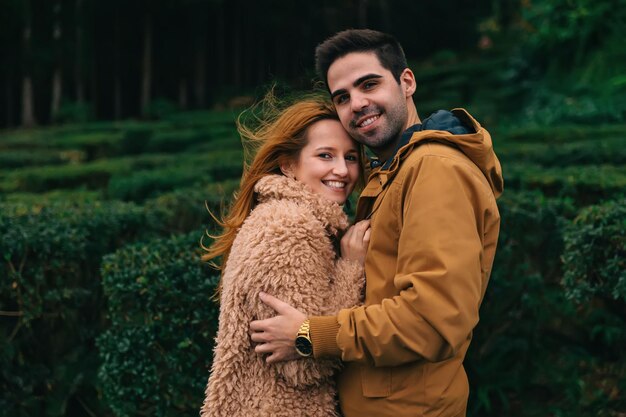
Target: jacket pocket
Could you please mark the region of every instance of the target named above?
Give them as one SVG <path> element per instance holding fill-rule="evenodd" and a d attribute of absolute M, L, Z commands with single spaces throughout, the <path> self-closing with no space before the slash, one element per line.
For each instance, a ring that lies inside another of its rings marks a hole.
<path fill-rule="evenodd" d="M 363 396 L 369 398 L 380 398 L 387 397 L 391 394 L 392 376 L 390 367 L 379 367 L 361 366 L 361 380 Z"/>

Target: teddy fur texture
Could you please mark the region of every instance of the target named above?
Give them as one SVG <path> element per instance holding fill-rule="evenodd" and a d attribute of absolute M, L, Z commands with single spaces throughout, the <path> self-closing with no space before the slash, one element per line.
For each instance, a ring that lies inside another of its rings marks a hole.
<path fill-rule="evenodd" d="M 212 368 L 201 413 L 201 417 L 298 416 L 324 417 L 336 416 L 335 388 L 332 376 L 341 364 L 338 359 L 317 360 L 310 358 L 270 365 L 266 364 L 263 357 L 255 353 L 249 335 L 249 324 L 252 320 L 272 317 L 276 314 L 257 298 L 260 290 L 274 295 L 309 315 L 335 314 L 339 309 L 356 305 L 360 300 L 364 283 L 363 269 L 360 263 L 337 258 L 331 239 L 348 226 L 348 221 L 340 206 L 316 194 L 306 185 L 284 176 L 268 175 L 255 185 L 259 203 L 246 219 L 234 241 L 223 276 L 218 333 Z"/>

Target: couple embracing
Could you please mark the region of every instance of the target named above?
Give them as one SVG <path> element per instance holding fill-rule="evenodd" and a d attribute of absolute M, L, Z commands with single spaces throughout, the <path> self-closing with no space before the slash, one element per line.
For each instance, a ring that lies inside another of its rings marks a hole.
<path fill-rule="evenodd" d="M 227 216 L 222 221 L 223 231 L 208 250 L 205 259 L 221 258 L 220 312 L 214 359 L 201 416 L 346 416 L 465 416 L 469 387 L 463 364 L 491 271 L 501 221 L 495 200 L 503 190 L 502 172 L 488 132 L 464 110 L 440 111 L 421 121 L 412 98 L 417 85 L 399 43 L 390 35 L 370 30 L 347 30 L 334 35 L 316 48 L 316 67 L 331 97 L 310 96 L 268 115 L 255 127 L 238 126 L 243 137 L 261 144 L 243 177 L 241 187 Z M 355 224 L 350 227 L 342 206 L 356 187 L 362 188 L 356 209 Z M 377 157 L 367 162 L 362 147 L 367 146 Z"/>

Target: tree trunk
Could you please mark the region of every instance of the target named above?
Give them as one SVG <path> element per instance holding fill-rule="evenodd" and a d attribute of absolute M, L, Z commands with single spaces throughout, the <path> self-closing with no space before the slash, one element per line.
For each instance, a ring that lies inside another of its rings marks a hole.
<path fill-rule="evenodd" d="M 122 116 L 122 94 L 120 70 L 120 54 L 119 52 L 121 43 L 120 30 L 120 24 L 119 3 L 115 3 L 114 20 L 114 36 L 113 43 L 114 47 L 113 58 L 114 84 L 114 120 L 120 120 Z"/>
<path fill-rule="evenodd" d="M 151 88 L 152 68 L 151 64 L 152 58 L 152 18 L 150 12 L 147 11 L 144 24 L 144 36 L 143 59 L 143 70 L 141 100 L 141 107 L 142 115 L 146 116 L 151 98 Z"/>
<path fill-rule="evenodd" d="M 367 0 L 359 0 L 358 3 L 358 27 L 361 28 L 366 28 L 367 26 Z"/>
<path fill-rule="evenodd" d="M 54 13 L 53 36 L 55 52 L 55 67 L 52 80 L 52 98 L 50 112 L 50 118 L 53 122 L 58 115 L 61 103 L 62 93 L 62 47 L 61 42 L 62 36 L 61 13 L 61 2 L 58 0 L 54 6 Z"/>
<path fill-rule="evenodd" d="M 32 60 L 31 53 L 31 38 L 32 34 L 31 21 L 31 12 L 30 1 L 26 0 L 24 25 L 22 41 L 23 43 L 23 64 L 24 66 L 22 78 L 22 111 L 21 124 L 25 127 L 32 127 L 37 124 L 34 113 L 34 99 L 31 75 Z"/>
<path fill-rule="evenodd" d="M 217 82 L 212 84 L 215 86 L 226 84 L 228 82 L 225 69 L 226 63 L 226 47 L 225 43 L 226 39 L 225 32 L 225 5 L 221 4 L 217 6 L 220 10 L 216 14 L 217 19 L 216 30 L 214 37 L 217 43 L 217 62 L 212 62 L 212 65 L 217 67 Z"/>
<path fill-rule="evenodd" d="M 233 46 L 231 51 L 233 60 L 233 84 L 237 87 L 241 87 L 242 75 L 242 64 L 243 44 L 241 41 L 241 23 L 240 25 L 241 14 L 237 12 L 233 16 L 233 20 L 232 24 L 233 28 L 232 36 L 233 42 Z"/>
<path fill-rule="evenodd" d="M 75 5 L 75 15 L 76 23 L 75 40 L 76 44 L 75 51 L 75 88 L 76 100 L 78 104 L 83 104 L 85 100 L 82 67 L 83 54 L 82 53 L 83 36 L 82 27 L 83 16 L 82 11 L 82 0 L 76 0 Z"/>
<path fill-rule="evenodd" d="M 206 37 L 204 32 L 203 32 L 198 43 L 195 56 L 194 91 L 194 105 L 199 108 L 204 108 L 206 104 L 206 93 L 205 95 L 206 87 Z"/>
<path fill-rule="evenodd" d="M 179 108 L 182 110 L 186 110 L 188 107 L 188 85 L 187 80 L 185 77 L 181 77 L 179 81 L 179 91 L 178 98 Z"/>
<path fill-rule="evenodd" d="M 5 126 L 10 127 L 13 125 L 14 111 L 13 88 L 12 71 L 8 69 L 5 71 L 6 77 L 6 86 L 5 90 L 6 94 L 6 121 Z"/>

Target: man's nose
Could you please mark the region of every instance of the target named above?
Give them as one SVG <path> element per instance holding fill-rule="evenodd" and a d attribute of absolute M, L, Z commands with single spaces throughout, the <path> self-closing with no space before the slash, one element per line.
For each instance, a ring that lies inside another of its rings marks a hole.
<path fill-rule="evenodd" d="M 351 96 L 351 100 L 352 110 L 355 112 L 360 112 L 361 110 L 369 105 L 369 101 L 367 97 L 365 95 L 361 94 L 353 94 L 352 98 Z"/>

